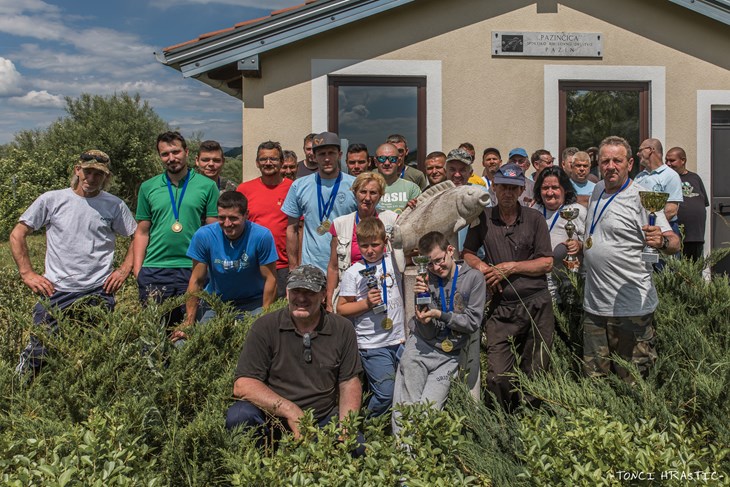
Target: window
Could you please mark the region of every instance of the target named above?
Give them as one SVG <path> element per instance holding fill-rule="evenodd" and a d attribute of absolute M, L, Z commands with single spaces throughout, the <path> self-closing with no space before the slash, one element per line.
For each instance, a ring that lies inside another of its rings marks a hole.
<path fill-rule="evenodd" d="M 417 162 L 421 170 L 426 153 L 426 79 L 422 77 L 352 76 L 329 76 L 328 81 L 329 112 L 328 117 L 328 130 L 335 132 L 351 143 L 365 143 L 372 155 L 378 146 L 383 143 L 388 135 L 396 133 L 403 135 L 408 140 L 409 152 L 407 162 Z"/>
<path fill-rule="evenodd" d="M 618 135 L 628 140 L 634 152 L 638 149 L 640 142 L 649 137 L 649 84 L 644 82 L 561 81 L 559 85 L 560 97 L 560 152 L 566 147 L 574 146 L 584 150 L 593 146 L 597 147 L 603 138 L 610 135 Z M 632 176 L 641 169 L 635 157 Z"/>

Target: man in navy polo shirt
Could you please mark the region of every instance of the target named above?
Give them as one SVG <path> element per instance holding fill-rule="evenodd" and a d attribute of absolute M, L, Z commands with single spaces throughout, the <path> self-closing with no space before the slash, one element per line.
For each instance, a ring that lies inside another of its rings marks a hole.
<path fill-rule="evenodd" d="M 191 294 L 199 292 L 205 285 L 205 291 L 219 296 L 225 302 L 231 303 L 240 313 L 249 312 L 259 314 L 263 308 L 271 305 L 276 298 L 276 263 L 278 256 L 272 234 L 267 228 L 247 220 L 248 212 L 248 201 L 244 195 L 236 191 L 229 191 L 221 194 L 218 203 L 218 223 L 206 225 L 195 232 L 187 252 L 193 263 L 192 274 L 186 291 Z M 199 298 L 193 295 L 186 300 L 186 318 L 182 328 L 192 325 L 198 316 L 200 322 L 207 322 L 215 316 L 214 310 L 205 305 L 199 307 Z M 173 342 L 185 337 L 184 332 L 180 328 L 170 335 Z"/>

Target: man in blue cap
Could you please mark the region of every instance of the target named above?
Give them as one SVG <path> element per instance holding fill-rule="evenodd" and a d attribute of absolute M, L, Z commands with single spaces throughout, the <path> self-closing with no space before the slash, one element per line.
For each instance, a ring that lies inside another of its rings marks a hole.
<path fill-rule="evenodd" d="M 552 270 L 553 254 L 549 231 L 543 215 L 539 211 L 519 205 L 518 198 L 525 185 L 525 178 L 522 170 L 518 165 L 510 163 L 501 167 L 495 174 L 493 186 L 499 202 L 496 206 L 488 208 L 481 214 L 477 225 L 469 229 L 464 245 L 463 258 L 467 265 L 483 273 L 488 290 L 492 295 L 486 323 L 488 372 L 487 377 L 488 388 L 507 411 L 513 411 L 522 401 L 534 404 L 536 399 L 528 396 L 522 397 L 515 390 L 514 373 L 517 366 L 528 375 L 548 367 L 554 327 L 551 297 L 547 287 L 546 274 Z M 476 255 L 482 246 L 486 254 L 483 260 Z M 514 347 L 518 352 L 519 358 L 512 352 Z"/>
<path fill-rule="evenodd" d="M 517 165 L 521 169 L 523 176 L 525 175 L 530 166 L 530 160 L 526 150 L 523 148 L 514 148 L 509 152 L 508 159 L 508 163 Z M 532 206 L 534 198 L 534 181 L 524 177 L 524 190 L 518 199 L 519 203 L 524 206 Z"/>

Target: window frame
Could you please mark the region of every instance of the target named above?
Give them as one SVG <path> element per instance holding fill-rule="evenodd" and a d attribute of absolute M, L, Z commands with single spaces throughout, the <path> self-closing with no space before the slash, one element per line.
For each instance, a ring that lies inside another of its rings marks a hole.
<path fill-rule="evenodd" d="M 338 133 L 339 115 L 339 86 L 376 86 L 380 87 L 397 86 L 408 86 L 416 88 L 417 104 L 416 122 L 417 132 L 417 140 L 414 148 L 413 142 L 409 140 L 409 150 L 416 149 L 418 169 L 425 172 L 425 157 L 427 153 L 427 78 L 423 76 L 410 76 L 346 75 L 327 75 L 327 92 L 328 102 L 327 125 L 329 131 Z M 375 148 L 368 148 L 374 154 Z M 383 141 L 385 140 L 388 134 L 384 134 Z"/>

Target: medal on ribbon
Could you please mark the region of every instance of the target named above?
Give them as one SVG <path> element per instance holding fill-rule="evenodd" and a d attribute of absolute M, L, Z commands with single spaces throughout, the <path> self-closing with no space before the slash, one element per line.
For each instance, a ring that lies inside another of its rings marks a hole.
<path fill-rule="evenodd" d="M 172 184 L 169 177 L 166 173 L 165 176 L 173 213 L 175 220 L 170 229 L 175 233 L 180 233 L 183 229 L 183 225 L 179 221 L 179 214 L 181 206 L 189 180 L 192 172 L 188 169 L 186 177 L 182 187 L 179 200 L 177 202 L 172 190 Z"/>
<path fill-rule="evenodd" d="M 622 186 L 617 192 L 612 195 L 604 205 L 596 219 L 596 214 L 598 210 L 598 206 L 601 199 L 605 193 L 605 188 L 604 188 L 596 202 L 593 215 L 589 233 L 584 245 L 584 249 L 590 249 L 593 244 L 592 235 L 598 223 L 602 217 L 606 209 L 611 203 L 616 196 L 620 193 L 628 186 L 631 181 L 631 178 L 627 178 L 626 182 Z"/>
<path fill-rule="evenodd" d="M 316 229 L 316 233 L 321 236 L 325 235 L 329 231 L 331 224 L 329 217 L 333 209 L 335 200 L 337 195 L 342 178 L 342 173 L 340 172 L 337 177 L 327 202 L 325 202 L 322 192 L 322 181 L 318 172 L 315 177 L 318 197 L 318 212 L 320 224 Z"/>

